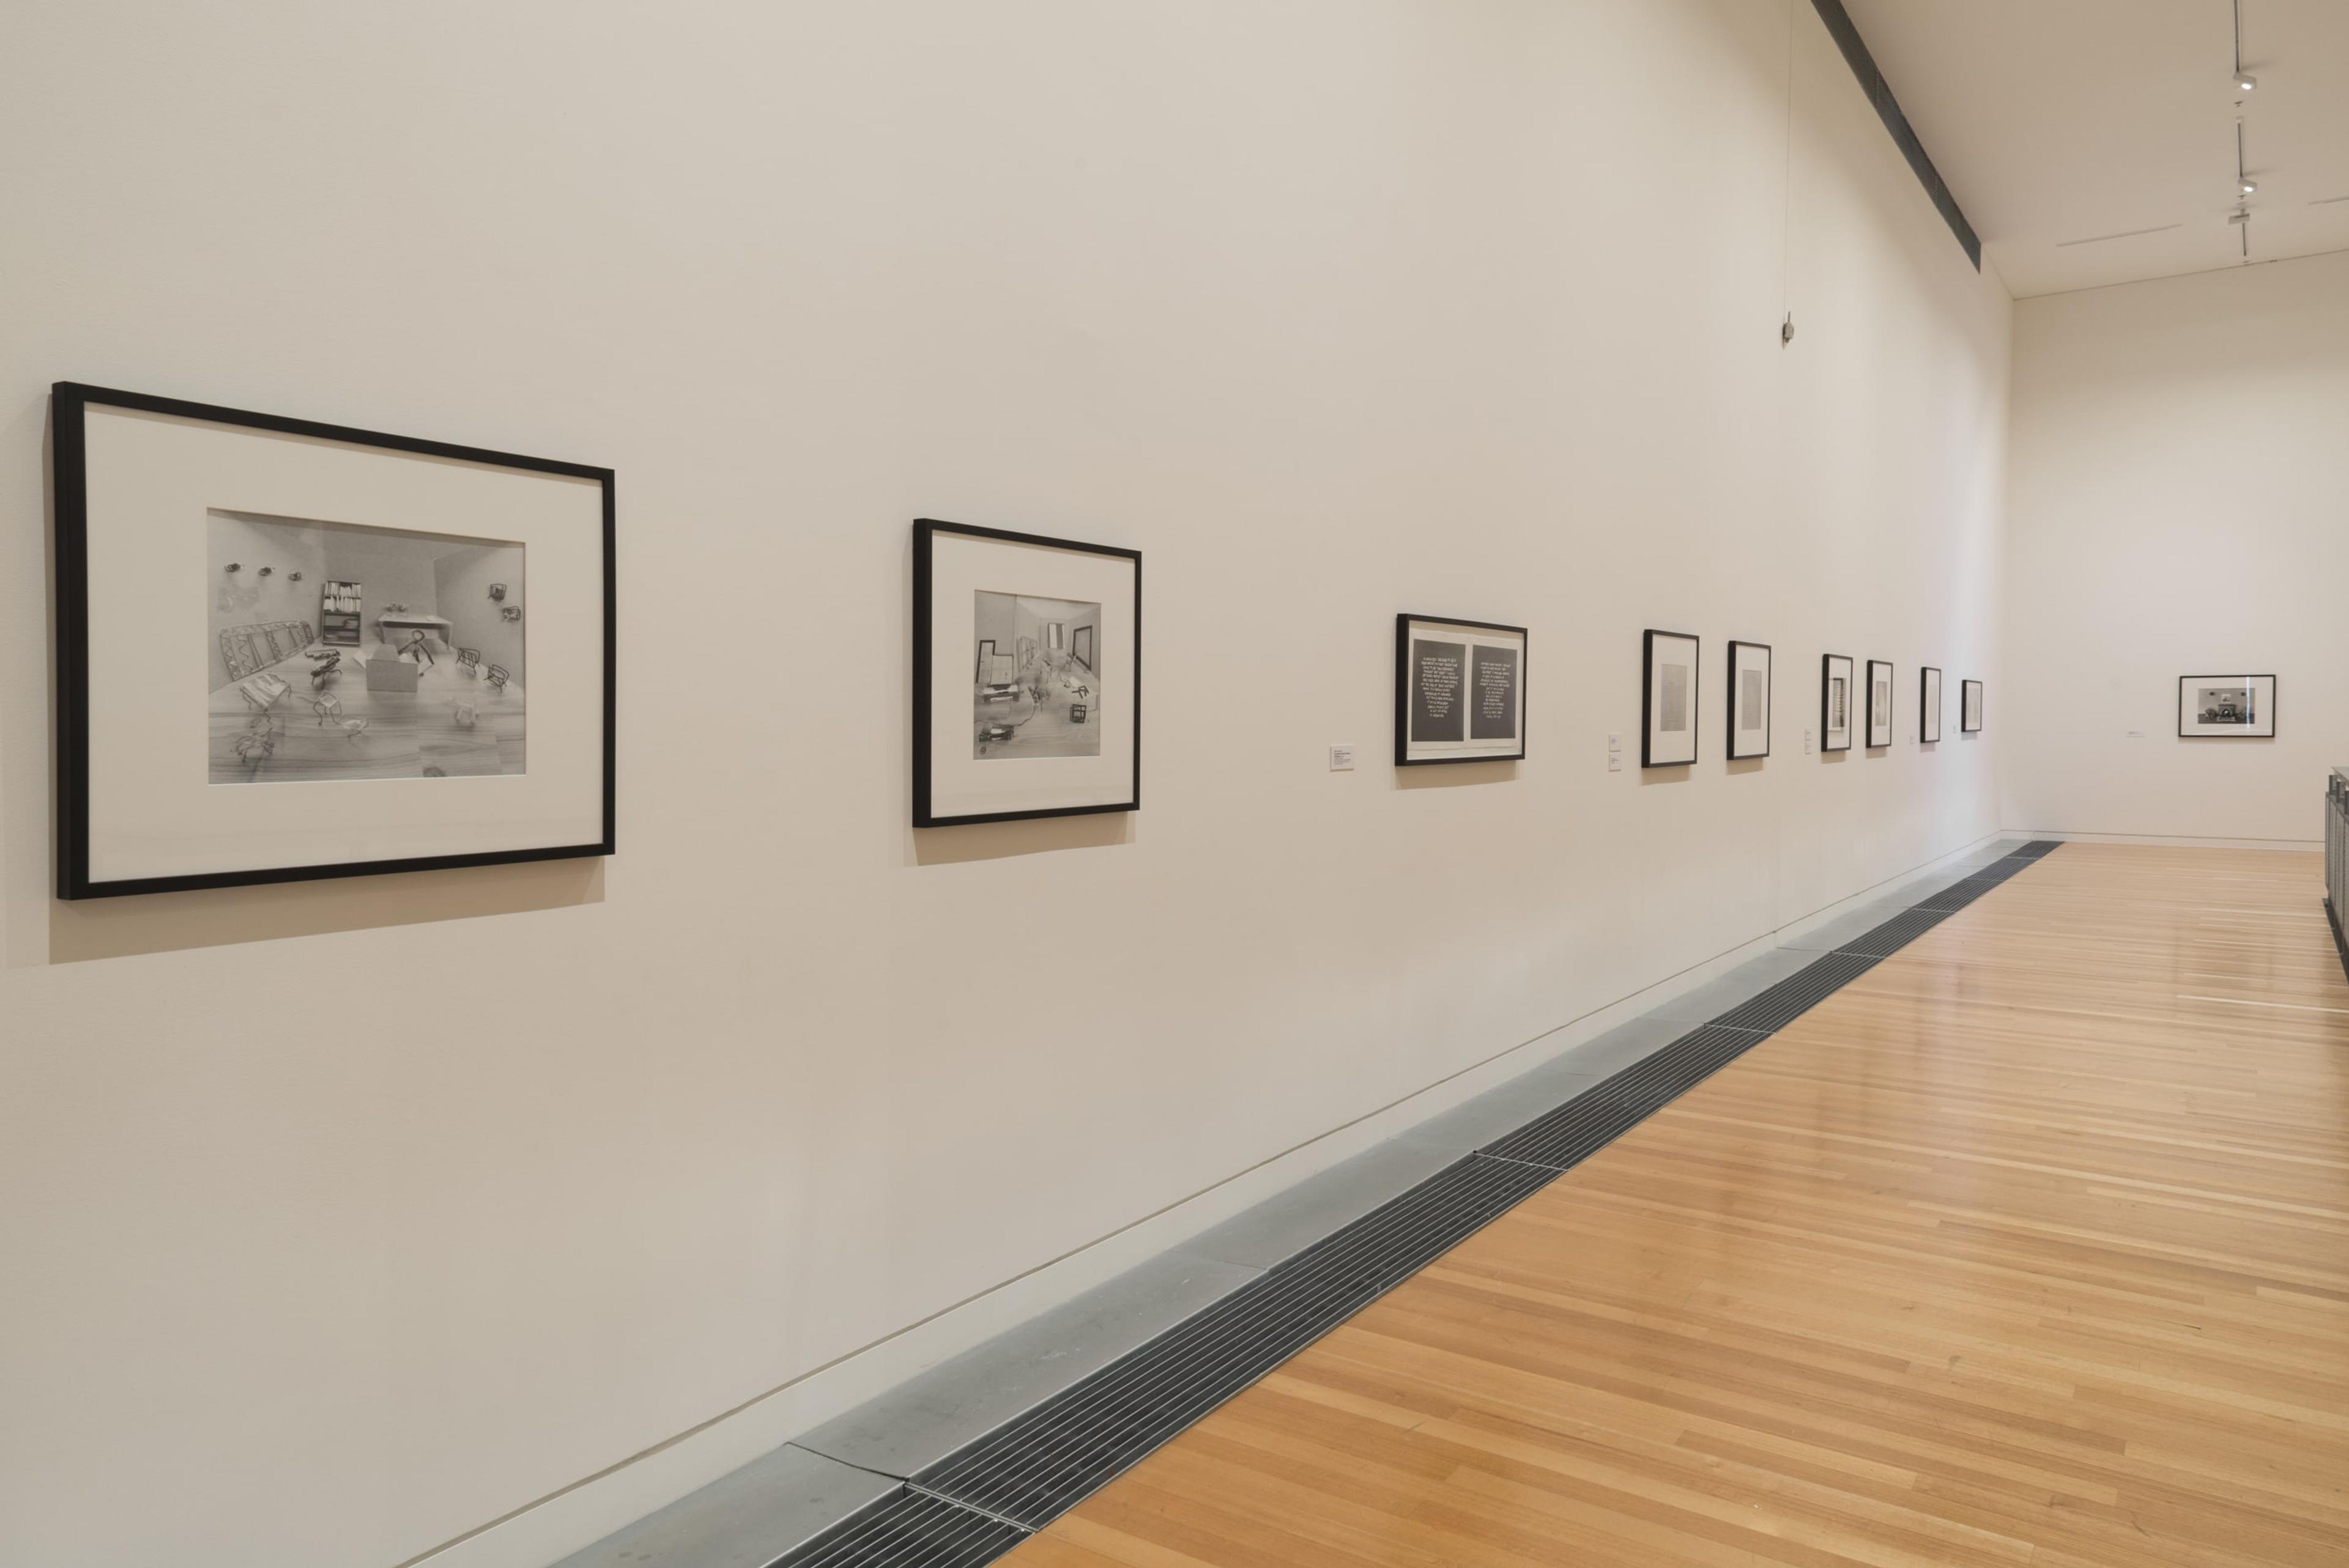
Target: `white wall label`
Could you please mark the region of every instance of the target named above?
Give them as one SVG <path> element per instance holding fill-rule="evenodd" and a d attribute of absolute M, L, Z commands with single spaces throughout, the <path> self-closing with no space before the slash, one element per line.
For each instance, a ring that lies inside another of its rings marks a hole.
<path fill-rule="evenodd" d="M 1352 770 L 1355 767 L 1355 747 L 1350 744 L 1332 745 L 1329 748 L 1329 769 L 1333 771 Z"/>

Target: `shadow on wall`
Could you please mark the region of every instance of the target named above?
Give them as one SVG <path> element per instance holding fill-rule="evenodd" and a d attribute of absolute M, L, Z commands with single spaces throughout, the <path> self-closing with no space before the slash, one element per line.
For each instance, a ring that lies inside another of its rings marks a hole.
<path fill-rule="evenodd" d="M 904 863 L 910 865 L 950 864 L 1133 842 L 1137 813 L 1129 810 L 932 829 L 906 829 L 910 839 Z"/>
<path fill-rule="evenodd" d="M 1519 769 L 1515 758 L 1485 762 L 1455 763 L 1439 767 L 1400 767 L 1394 769 L 1396 789 L 1416 789 L 1468 786 L 1514 781 Z"/>
<path fill-rule="evenodd" d="M 605 860 L 589 858 L 156 894 L 51 904 L 49 961 L 57 964 L 267 941 L 286 937 L 457 920 L 603 903 Z"/>

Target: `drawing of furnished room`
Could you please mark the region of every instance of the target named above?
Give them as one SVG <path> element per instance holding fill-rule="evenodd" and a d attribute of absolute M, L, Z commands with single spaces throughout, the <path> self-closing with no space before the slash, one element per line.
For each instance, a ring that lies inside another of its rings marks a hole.
<path fill-rule="evenodd" d="M 515 775 L 525 773 L 524 548 L 517 543 L 215 510 L 208 511 L 206 676 L 209 777 L 214 784 Z"/>
<path fill-rule="evenodd" d="M 1097 603 L 979 591 L 975 595 L 975 758 L 1092 757 L 1100 755 L 1101 713 L 1098 673 L 1101 608 Z"/>

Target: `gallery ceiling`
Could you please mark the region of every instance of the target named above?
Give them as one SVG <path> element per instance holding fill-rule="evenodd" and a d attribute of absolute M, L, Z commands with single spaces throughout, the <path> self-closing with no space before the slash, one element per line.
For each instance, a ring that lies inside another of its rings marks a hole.
<path fill-rule="evenodd" d="M 2243 67 L 2258 82 L 2248 95 L 2234 89 L 2234 8 L 2230 0 L 1846 0 L 1847 6 L 1918 135 L 1984 242 L 1985 257 L 2017 297 L 2244 264 L 2245 232 L 2229 218 L 2247 206 L 2249 260 L 2258 262 L 2349 249 L 2349 0 L 2241 0 Z M 2260 189 L 2246 198 L 2236 189 L 2238 116 L 2242 122 L 2245 167 Z"/>

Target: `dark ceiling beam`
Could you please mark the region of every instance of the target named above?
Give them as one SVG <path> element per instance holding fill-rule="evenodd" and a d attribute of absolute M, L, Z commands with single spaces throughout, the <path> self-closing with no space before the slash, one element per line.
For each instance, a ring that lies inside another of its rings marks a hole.
<path fill-rule="evenodd" d="M 1981 242 L 1913 130 L 1841 0 L 1812 0 L 1816 10 L 1890 135 L 1977 271 L 1981 269 Z"/>

